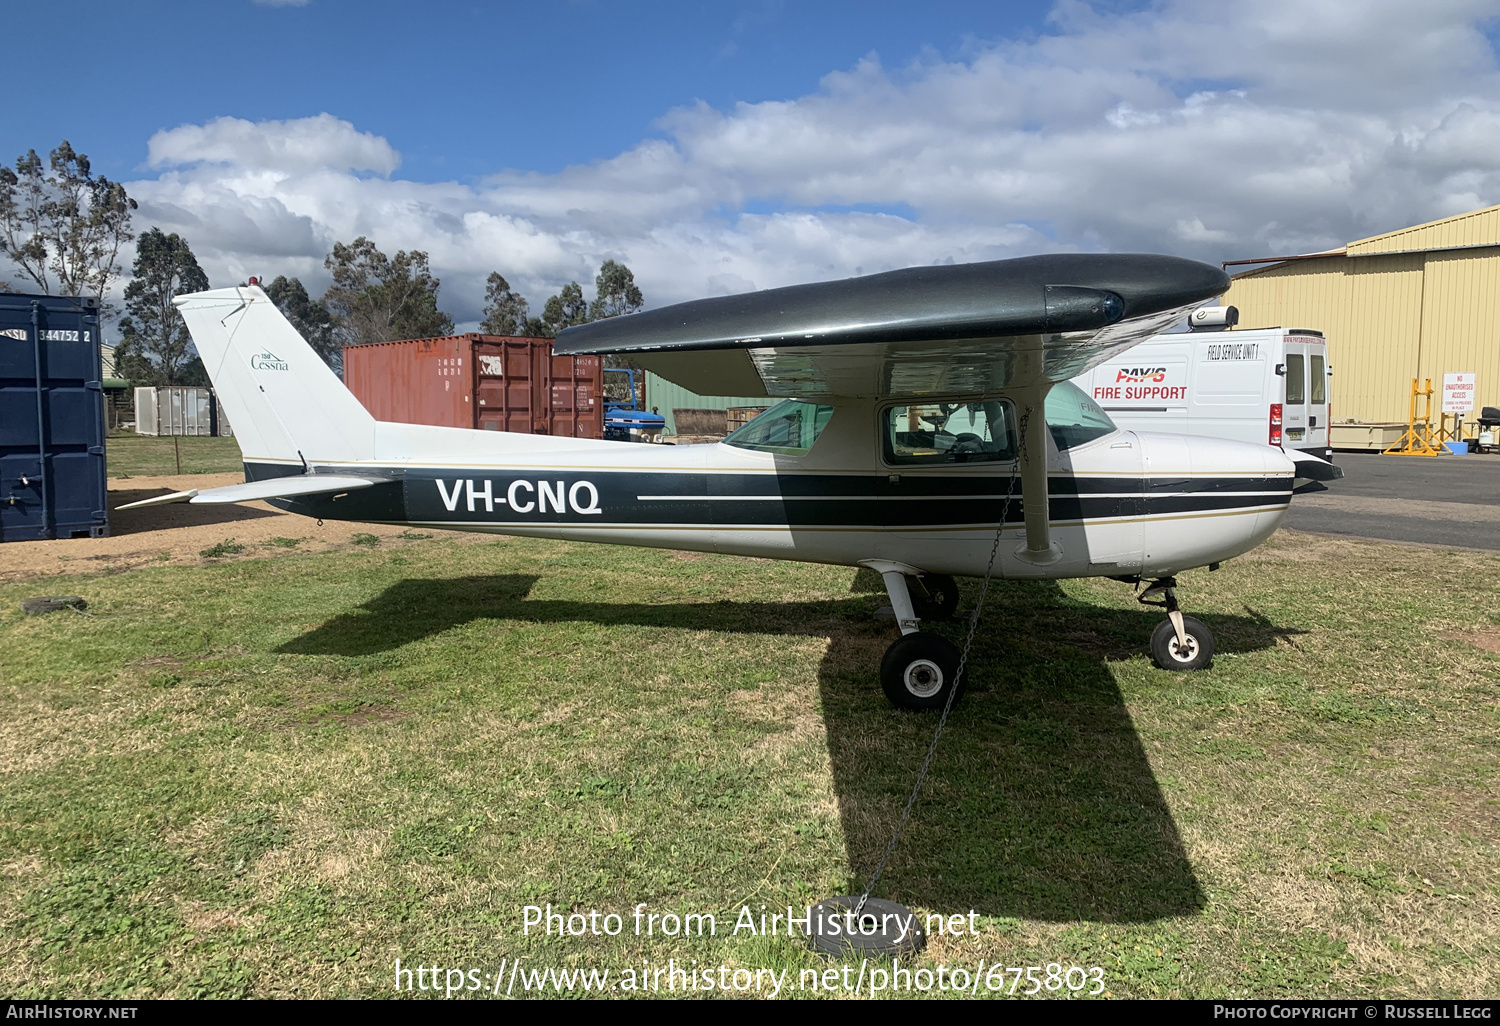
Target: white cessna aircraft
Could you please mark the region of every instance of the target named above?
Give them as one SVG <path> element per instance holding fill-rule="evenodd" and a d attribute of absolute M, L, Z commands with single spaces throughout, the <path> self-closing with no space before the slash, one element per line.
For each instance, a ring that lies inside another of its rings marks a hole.
<path fill-rule="evenodd" d="M 672 447 L 380 422 L 370 416 L 256 285 L 208 291 L 176 298 L 243 452 L 246 484 L 163 496 L 135 504 L 264 501 L 309 517 L 702 551 L 869 567 L 882 574 L 901 633 L 882 661 L 881 684 L 894 705 L 911 709 L 941 708 L 958 682 L 959 651 L 918 623 L 956 610 L 956 576 L 1050 579 L 1101 576 L 1149 586 L 1140 598 L 1168 611 L 1150 642 L 1156 662 L 1167 669 L 1204 668 L 1214 650 L 1209 628 L 1177 610 L 1175 574 L 1237 557 L 1269 538 L 1285 515 L 1296 477 L 1322 478 L 1326 463 L 1275 447 L 1199 437 L 1121 431 L 1068 380 L 1178 320 L 1229 286 L 1220 269 L 1166 256 L 1065 254 L 963 265 L 933 266 L 692 302 L 567 329 L 556 341 L 559 354 L 627 353 L 640 364 L 698 393 L 784 398 L 719 444 Z"/>

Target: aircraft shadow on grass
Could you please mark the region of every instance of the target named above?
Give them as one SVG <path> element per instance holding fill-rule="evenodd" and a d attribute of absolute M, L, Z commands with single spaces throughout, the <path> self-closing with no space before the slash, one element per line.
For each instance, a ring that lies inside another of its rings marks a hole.
<path fill-rule="evenodd" d="M 955 708 L 914 813 L 876 894 L 935 910 L 1060 921 L 1144 922 L 1197 911 L 1205 899 L 1108 661 L 1140 655 L 1162 614 L 1150 609 L 1109 609 L 1071 599 L 1053 582 L 994 582 L 970 658 L 969 687 Z M 357 656 L 386 651 L 482 617 L 545 623 L 579 622 L 825 637 L 831 640 L 819 671 L 820 696 L 852 887 L 857 890 L 879 860 L 914 782 L 938 718 L 899 712 L 889 707 L 878 686 L 879 657 L 895 635 L 892 625 L 870 615 L 884 601 L 878 575 L 858 574 L 849 599 L 815 602 L 624 603 L 529 600 L 535 577 L 522 575 L 400 581 L 363 606 L 281 646 L 279 652 Z M 1205 615 L 1223 655 L 1260 650 L 1300 632 L 1278 627 L 1247 608 L 1244 616 Z M 1158 672 L 1152 682 L 1163 689 L 1187 687 L 1184 677 Z M 937 628 L 959 644 L 967 621 L 958 620 Z M 965 609 L 977 597 L 977 583 L 965 581 Z"/>

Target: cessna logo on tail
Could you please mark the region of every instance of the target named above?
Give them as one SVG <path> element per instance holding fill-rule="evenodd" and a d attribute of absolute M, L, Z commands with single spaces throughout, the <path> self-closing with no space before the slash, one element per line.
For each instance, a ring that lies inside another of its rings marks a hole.
<path fill-rule="evenodd" d="M 1167 368 L 1162 367 L 1154 368 L 1123 368 L 1118 370 L 1117 374 L 1116 383 L 1125 382 L 1133 383 L 1150 382 L 1160 383 L 1166 379 Z"/>
<path fill-rule="evenodd" d="M 592 482 L 585 480 L 576 481 L 569 487 L 565 481 L 539 481 L 513 480 L 502 496 L 494 491 L 495 481 L 483 479 L 477 488 L 475 479 L 454 480 L 450 491 L 447 482 L 438 478 L 435 482 L 445 508 L 451 512 L 456 511 L 460 502 L 465 501 L 468 512 L 476 512 L 481 502 L 485 512 L 493 512 L 495 505 L 507 506 L 515 513 L 546 513 L 550 510 L 560 513 L 569 511 L 584 515 L 602 514 L 598 490 Z"/>
<path fill-rule="evenodd" d="M 263 370 L 288 371 L 290 366 L 274 354 L 267 350 L 251 356 L 250 363 L 252 369 Z"/>

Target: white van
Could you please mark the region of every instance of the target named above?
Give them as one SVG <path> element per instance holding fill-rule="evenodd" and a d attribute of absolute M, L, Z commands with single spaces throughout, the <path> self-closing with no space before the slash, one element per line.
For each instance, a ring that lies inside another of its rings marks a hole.
<path fill-rule="evenodd" d="M 1155 335 L 1074 381 L 1123 429 L 1194 434 L 1279 446 L 1287 450 L 1298 450 L 1332 463 L 1330 440 L 1331 376 L 1326 341 L 1320 331 L 1280 327 L 1225 331 L 1238 317 L 1233 307 L 1199 309 L 1194 316 L 1194 331 Z"/>

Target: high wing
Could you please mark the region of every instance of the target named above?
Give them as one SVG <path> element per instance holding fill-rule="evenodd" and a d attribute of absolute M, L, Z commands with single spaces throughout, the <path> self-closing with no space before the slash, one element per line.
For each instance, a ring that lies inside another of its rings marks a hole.
<path fill-rule="evenodd" d="M 288 498 L 346 492 L 370 487 L 386 482 L 385 478 L 328 474 L 311 474 L 279 477 L 204 490 L 193 489 L 150 498 L 116 507 L 120 510 L 174 503 L 189 502 L 195 504 L 227 504 L 276 498 Z"/>
<path fill-rule="evenodd" d="M 1128 254 L 1056 254 L 982 263 L 918 267 L 841 280 L 701 300 L 568 328 L 557 337 L 558 354 L 628 353 L 640 365 L 700 394 L 796 397 L 870 397 L 992 393 L 1008 389 L 1049 385 L 1081 374 L 1227 290 L 1230 281 L 1222 269 L 1176 257 Z"/>

